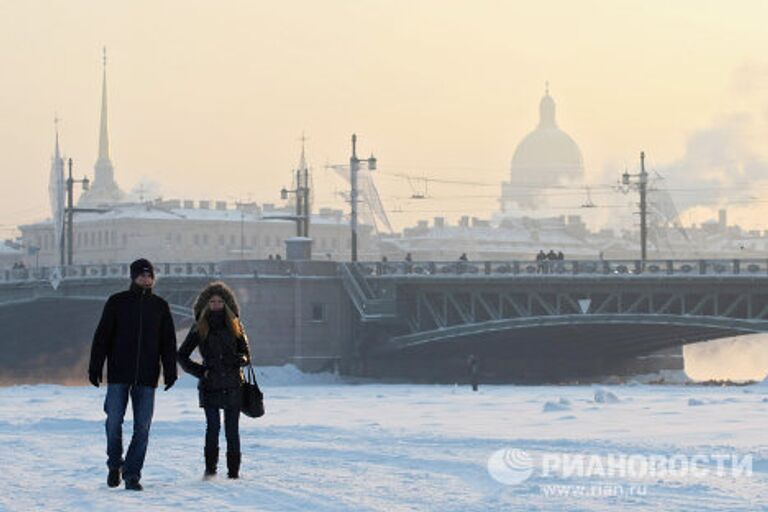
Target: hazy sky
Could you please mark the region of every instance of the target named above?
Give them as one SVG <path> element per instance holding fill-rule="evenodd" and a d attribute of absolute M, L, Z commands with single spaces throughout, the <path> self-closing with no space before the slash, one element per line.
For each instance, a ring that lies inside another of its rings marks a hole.
<path fill-rule="evenodd" d="M 558 106 L 558 124 L 580 144 L 590 183 L 611 183 L 645 149 L 652 167 L 685 183 L 703 178 L 735 188 L 768 180 L 765 162 L 768 116 L 768 2 L 762 1 L 448 1 L 145 1 L 0 1 L 0 140 L 3 181 L 0 196 L 0 236 L 9 236 L 11 226 L 48 216 L 47 183 L 54 135 L 53 118 L 58 112 L 63 150 L 75 160 L 77 173 L 92 175 L 97 149 L 102 46 L 107 46 L 111 147 L 118 183 L 127 191 L 143 180 L 156 183 L 165 197 L 279 202 L 279 189 L 290 182 L 290 170 L 297 162 L 302 130 L 308 135 L 307 152 L 314 167 L 317 205 L 344 205 L 333 193 L 346 187 L 323 165 L 348 161 L 350 133 L 358 132 L 361 153 L 375 152 L 382 172 L 378 181 L 386 207 L 404 211 L 391 216 L 400 227 L 444 209 L 453 220 L 462 212 L 486 217 L 497 208 L 498 187 L 431 186 L 431 200 L 409 202 L 410 186 L 392 173 L 497 183 L 508 179 L 510 158 L 518 141 L 537 124 L 538 103 L 547 79 Z M 736 220 L 763 227 L 754 204 L 733 205 Z M 589 211 L 592 219 L 632 218 L 631 211 L 597 209 Z M 578 193 L 562 200 L 564 208 L 584 202 Z M 619 204 L 627 198 L 595 197 L 596 203 Z M 764 196 L 758 187 L 749 202 Z"/>

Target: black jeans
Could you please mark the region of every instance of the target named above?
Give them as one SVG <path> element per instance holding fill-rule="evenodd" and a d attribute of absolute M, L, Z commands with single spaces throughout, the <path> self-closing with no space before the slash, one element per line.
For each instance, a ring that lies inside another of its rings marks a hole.
<path fill-rule="evenodd" d="M 225 434 L 228 452 L 240 452 L 239 426 L 240 408 L 229 408 L 224 410 Z M 215 407 L 205 407 L 206 423 L 206 435 L 205 446 L 208 448 L 218 448 L 218 443 L 221 426 L 221 420 L 220 409 Z"/>

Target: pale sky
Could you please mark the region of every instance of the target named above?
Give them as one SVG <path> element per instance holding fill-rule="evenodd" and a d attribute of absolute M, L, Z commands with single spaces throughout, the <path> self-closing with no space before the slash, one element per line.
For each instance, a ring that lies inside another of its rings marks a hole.
<path fill-rule="evenodd" d="M 58 113 L 63 151 L 75 160 L 76 174 L 92 176 L 97 150 L 102 45 L 107 47 L 111 149 L 117 180 L 125 191 L 142 181 L 156 182 L 165 198 L 250 200 L 279 203 L 279 189 L 290 184 L 290 171 L 297 163 L 302 132 L 306 132 L 308 157 L 315 170 L 316 206 L 345 207 L 334 192 L 346 188 L 324 165 L 348 161 L 350 133 L 357 132 L 361 154 L 375 153 L 379 160 L 381 196 L 398 228 L 445 211 L 452 223 L 462 213 L 486 217 L 496 210 L 500 187 L 430 186 L 431 199 L 411 202 L 409 183 L 391 175 L 397 173 L 495 184 L 509 179 L 509 163 L 517 142 L 535 127 L 545 80 L 557 104 L 559 126 L 574 138 L 582 150 L 589 183 L 611 183 L 646 150 L 650 167 L 694 186 L 699 172 L 734 189 L 768 182 L 765 160 L 768 137 L 768 1 L 568 1 L 526 2 L 423 0 L 258 2 L 254 1 L 0 1 L 0 140 L 3 180 L 0 197 L 0 237 L 9 237 L 13 226 L 49 216 L 47 184 L 54 139 L 53 117 Z M 733 207 L 732 219 L 764 229 L 757 203 Z M 706 156 L 735 163 L 735 171 L 704 168 L 721 165 L 686 153 L 691 140 L 716 154 Z M 589 210 L 589 220 L 632 219 L 631 208 Z M 582 213 L 578 192 L 563 199 L 563 213 Z M 594 202 L 616 205 L 629 199 L 599 195 Z M 768 188 L 756 188 L 751 197 L 768 199 Z"/>

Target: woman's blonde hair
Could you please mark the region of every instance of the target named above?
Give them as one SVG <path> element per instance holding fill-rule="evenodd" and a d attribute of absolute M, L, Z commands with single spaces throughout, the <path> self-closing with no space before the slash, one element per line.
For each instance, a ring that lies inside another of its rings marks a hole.
<path fill-rule="evenodd" d="M 229 330 L 237 339 L 243 337 L 243 330 L 239 318 L 225 302 L 224 309 L 226 317 L 226 323 Z M 209 333 L 210 329 L 208 322 L 208 315 L 210 308 L 208 304 L 206 304 L 201 313 L 196 323 L 196 329 L 201 339 L 202 340 L 206 339 Z"/>

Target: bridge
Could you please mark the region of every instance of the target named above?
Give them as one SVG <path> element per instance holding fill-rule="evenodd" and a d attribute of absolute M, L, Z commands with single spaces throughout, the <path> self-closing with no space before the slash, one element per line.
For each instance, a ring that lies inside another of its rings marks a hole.
<path fill-rule="evenodd" d="M 686 344 L 751 333 L 768 332 L 768 260 L 710 260 L 600 261 L 502 262 L 376 262 L 342 263 L 311 261 L 246 261 L 211 263 L 166 263 L 158 265 L 158 292 L 168 300 L 180 326 L 191 324 L 191 305 L 202 286 L 213 279 L 222 279 L 233 285 L 242 301 L 246 323 L 267 365 L 293 362 L 311 370 L 337 365 L 345 372 L 385 376 L 394 375 L 441 380 L 464 374 L 467 354 L 474 353 L 482 360 L 486 373 L 500 380 L 513 375 L 552 380 L 589 375 L 648 373 L 661 369 L 682 369 L 681 347 Z M 0 273 L 0 318 L 16 318 L 20 311 L 88 310 L 73 328 L 73 313 L 57 316 L 55 332 L 77 331 L 79 337 L 89 336 L 105 298 L 128 284 L 128 265 L 85 265 L 55 269 L 17 270 Z"/>
<path fill-rule="evenodd" d="M 659 369 L 682 369 L 681 347 L 687 344 L 721 338 L 768 331 L 768 260 L 668 260 L 652 261 L 449 262 L 387 262 L 347 264 L 342 270 L 347 288 L 363 323 L 377 325 L 397 324 L 367 347 L 371 357 L 392 360 L 392 366 L 402 366 L 441 354 L 453 354 L 453 371 L 460 371 L 461 355 L 473 352 L 483 357 L 499 373 L 514 367 L 518 373 L 546 374 L 548 379 L 567 374 L 592 373 L 650 373 Z"/>

